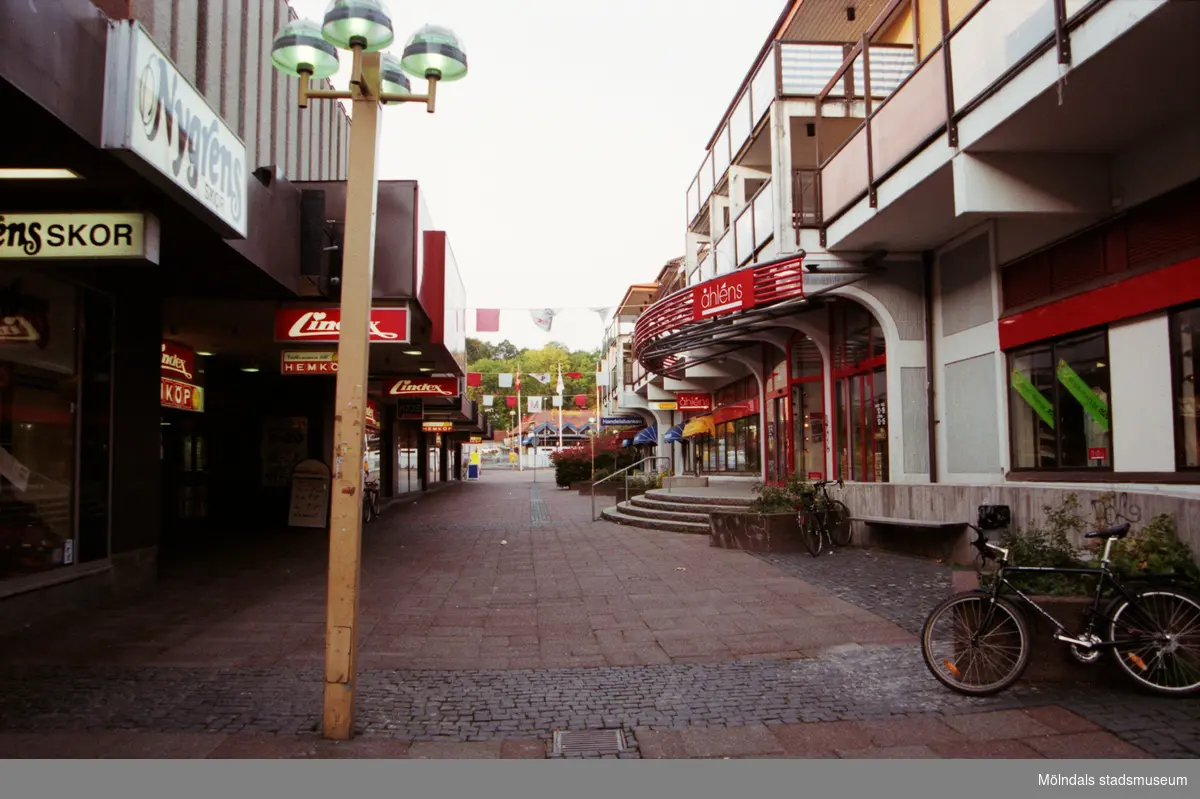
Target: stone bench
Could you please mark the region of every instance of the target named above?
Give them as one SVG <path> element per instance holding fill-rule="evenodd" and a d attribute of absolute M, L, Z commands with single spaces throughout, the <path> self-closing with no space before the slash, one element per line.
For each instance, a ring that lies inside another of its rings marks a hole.
<path fill-rule="evenodd" d="M 954 560 L 966 554 L 961 545 L 964 538 L 962 534 L 968 524 L 964 521 L 933 521 L 894 517 L 852 516 L 849 520 L 866 526 L 870 532 L 861 543 L 867 546 L 878 546 L 882 549 L 891 549 L 909 554 Z M 916 534 L 923 533 L 931 534 L 933 540 L 923 536 L 918 539 L 908 536 L 897 541 L 896 534 L 903 531 Z"/>

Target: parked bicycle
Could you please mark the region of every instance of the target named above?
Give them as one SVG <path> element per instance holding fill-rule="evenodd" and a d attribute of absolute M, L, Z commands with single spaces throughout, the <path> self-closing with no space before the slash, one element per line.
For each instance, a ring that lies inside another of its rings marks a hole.
<path fill-rule="evenodd" d="M 813 482 L 814 492 L 806 497 L 803 503 L 797 507 L 801 538 L 806 548 L 813 557 L 818 557 L 827 540 L 831 548 L 835 546 L 841 547 L 849 544 L 851 539 L 850 514 L 846 505 L 828 494 L 827 486 L 836 483 L 839 488 L 844 488 L 844 482 L 840 478 L 836 481 L 826 480 Z"/>
<path fill-rule="evenodd" d="M 378 500 L 379 494 L 379 482 L 376 480 L 367 480 L 364 482 L 363 509 L 363 519 L 364 523 L 371 521 L 379 516 Z"/>
<path fill-rule="evenodd" d="M 940 682 L 958 693 L 978 696 L 994 694 L 1008 688 L 1021 677 L 1030 657 L 1030 634 L 1024 614 L 1012 596 L 1054 624 L 1053 638 L 1068 645 L 1075 658 L 1086 665 L 1094 663 L 1109 650 L 1124 674 L 1143 687 L 1162 694 L 1185 695 L 1200 690 L 1200 600 L 1192 589 L 1182 589 L 1164 579 L 1142 578 L 1143 585 L 1133 589 L 1119 579 L 1109 565 L 1113 544 L 1129 534 L 1129 522 L 1085 534 L 1087 539 L 1106 539 L 1099 568 L 1023 567 L 1009 564 L 1009 549 L 990 543 L 980 528 L 967 524 L 978 534 L 973 543 L 983 559 L 998 562 L 990 587 L 959 593 L 946 599 L 931 612 L 922 630 L 922 650 L 927 667 Z M 1066 626 L 1010 582 L 1009 576 L 1022 573 L 1091 575 L 1099 578 L 1093 601 L 1085 613 L 1083 630 L 1071 636 L 1065 632 Z"/>

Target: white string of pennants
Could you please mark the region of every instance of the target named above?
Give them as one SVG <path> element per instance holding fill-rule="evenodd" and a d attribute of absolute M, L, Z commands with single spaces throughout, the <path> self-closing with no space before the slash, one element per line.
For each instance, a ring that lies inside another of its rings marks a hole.
<path fill-rule="evenodd" d="M 500 311 L 505 310 L 527 312 L 535 326 L 546 332 L 550 332 L 552 328 L 554 319 L 565 311 L 574 310 L 586 310 L 595 313 L 599 316 L 602 324 L 616 310 L 615 306 L 598 307 L 588 306 L 578 307 L 540 308 L 533 309 L 527 308 L 508 308 L 474 309 L 476 320 L 475 333 L 500 333 Z"/>

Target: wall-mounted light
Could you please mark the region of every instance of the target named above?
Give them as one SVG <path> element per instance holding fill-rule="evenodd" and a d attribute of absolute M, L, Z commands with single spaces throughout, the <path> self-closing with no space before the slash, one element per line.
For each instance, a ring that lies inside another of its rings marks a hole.
<path fill-rule="evenodd" d="M 81 175 L 69 169 L 61 168 L 0 168 L 0 180 L 35 180 L 58 179 L 82 179 Z"/>
<path fill-rule="evenodd" d="M 260 371 L 260 369 L 257 365 L 248 365 L 241 368 L 241 372 L 252 373 L 256 373 Z"/>
<path fill-rule="evenodd" d="M 204 357 L 210 357 L 214 355 L 214 353 L 210 351 L 197 350 L 194 354 Z"/>
<path fill-rule="evenodd" d="M 403 354 L 413 356 L 420 356 L 422 353 L 422 351 L 417 349 L 410 349 L 406 350 L 402 350 Z"/>

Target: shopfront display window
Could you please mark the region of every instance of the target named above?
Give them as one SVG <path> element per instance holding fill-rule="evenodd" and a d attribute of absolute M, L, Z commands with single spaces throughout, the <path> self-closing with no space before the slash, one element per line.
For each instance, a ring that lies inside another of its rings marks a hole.
<path fill-rule="evenodd" d="M 1013 468 L 1018 470 L 1091 469 L 1112 469 L 1112 421 L 1109 410 L 1110 378 L 1108 363 L 1107 331 L 1102 330 L 1035 344 L 1008 353 L 1009 381 L 1010 432 Z"/>
<path fill-rule="evenodd" d="M 865 482 L 885 482 L 890 479 L 889 460 L 886 361 L 885 342 L 881 326 L 868 309 L 852 301 L 838 300 L 830 305 L 830 334 L 833 375 L 835 470 L 840 479 Z"/>
<path fill-rule="evenodd" d="M 75 532 L 76 453 L 79 391 L 78 334 L 79 309 L 76 288 L 45 276 L 0 269 L 0 581 L 68 567 L 77 561 L 78 542 Z"/>
<path fill-rule="evenodd" d="M 798 335 L 791 344 L 791 415 L 792 467 L 795 473 L 806 479 L 822 479 L 825 474 L 825 438 L 827 431 L 827 423 L 825 413 L 825 390 L 823 360 L 821 353 L 815 342 L 808 335 Z"/>
<path fill-rule="evenodd" d="M 1197 392 L 1196 387 L 1197 347 L 1200 343 L 1200 306 L 1195 306 L 1176 311 L 1170 315 L 1170 325 L 1176 443 L 1176 462 L 1179 469 L 1200 469 L 1200 419 L 1198 413 Z"/>

